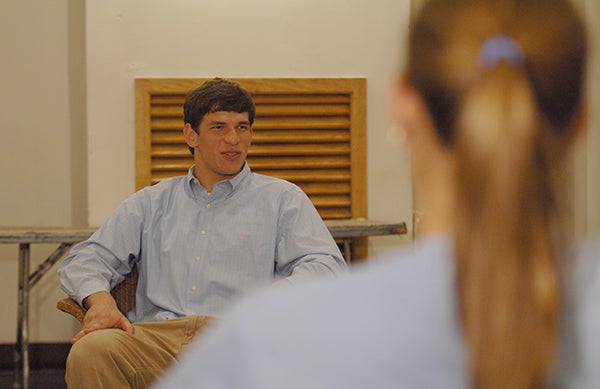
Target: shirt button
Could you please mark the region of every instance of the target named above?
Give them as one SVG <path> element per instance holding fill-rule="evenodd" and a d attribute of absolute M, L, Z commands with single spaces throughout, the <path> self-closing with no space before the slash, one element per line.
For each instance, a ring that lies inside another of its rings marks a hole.
<path fill-rule="evenodd" d="M 201 234 L 204 235 L 206 234 L 206 231 L 205 230 L 201 230 Z"/>
<path fill-rule="evenodd" d="M 195 261 L 200 261 L 201 257 L 199 256 L 198 255 L 195 259 L 197 260 Z"/>
<path fill-rule="evenodd" d="M 191 290 L 194 291 L 197 289 L 197 286 L 195 285 L 191 287 Z"/>
<path fill-rule="evenodd" d="M 206 207 L 208 209 L 212 208 L 211 207 L 211 204 L 207 204 Z"/>

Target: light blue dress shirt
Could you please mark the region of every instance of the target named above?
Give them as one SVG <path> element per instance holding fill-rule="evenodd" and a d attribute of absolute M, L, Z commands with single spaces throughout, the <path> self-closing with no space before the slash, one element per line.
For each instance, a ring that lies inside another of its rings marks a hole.
<path fill-rule="evenodd" d="M 457 298 L 452 243 L 444 237 L 433 237 L 418 242 L 414 248 L 393 253 L 366 269 L 361 269 L 347 276 L 291 287 L 276 293 L 265 290 L 234 309 L 231 314 L 196 340 L 194 346 L 167 375 L 158 382 L 157 389 L 176 388 L 246 389 L 295 388 L 327 389 L 340 388 L 466 389 L 470 387 L 470 375 Z M 600 242 L 580 251 L 574 269 L 574 275 L 565 293 L 564 321 L 559 357 L 550 388 L 586 389 L 600 387 Z"/>
<path fill-rule="evenodd" d="M 553 383 L 550 388 L 559 389 L 587 389 L 600 387 L 600 239 L 579 245 L 576 258 L 570 276 L 565 281 L 565 292 L 563 298 L 562 321 L 558 360 L 553 373 Z"/>
<path fill-rule="evenodd" d="M 133 263 L 137 263 L 140 274 L 136 296 L 136 307 L 127 316 L 132 322 L 161 320 L 191 315 L 219 316 L 235 297 L 284 277 L 293 282 L 299 278 L 318 273 L 333 274 L 345 268 L 345 263 L 336 244 L 310 200 L 296 185 L 279 179 L 256 174 L 245 164 L 243 170 L 234 178 L 216 183 L 211 194 L 207 192 L 193 175 L 194 167 L 190 168 L 187 176 L 175 177 L 136 192 L 121 204 L 89 239 L 75 246 L 59 267 L 58 272 L 63 290 L 79 303 L 90 294 L 100 291 L 110 291 L 129 272 Z"/>

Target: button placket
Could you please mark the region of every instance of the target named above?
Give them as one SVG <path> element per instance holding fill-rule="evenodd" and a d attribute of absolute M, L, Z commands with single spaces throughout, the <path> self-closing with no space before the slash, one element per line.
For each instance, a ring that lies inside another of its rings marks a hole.
<path fill-rule="evenodd" d="M 207 203 L 206 203 L 204 207 L 206 208 L 204 209 L 211 209 L 211 203 L 209 202 Z M 205 229 L 201 229 L 200 233 L 202 234 L 200 235 L 206 235 L 206 231 Z M 210 196 L 209 194 L 209 198 L 210 200 Z M 208 201 L 210 201 L 209 199 Z"/>

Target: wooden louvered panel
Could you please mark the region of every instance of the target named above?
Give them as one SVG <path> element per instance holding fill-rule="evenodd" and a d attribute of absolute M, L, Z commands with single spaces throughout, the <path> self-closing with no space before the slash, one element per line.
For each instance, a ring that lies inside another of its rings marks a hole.
<path fill-rule="evenodd" d="M 347 130 L 300 130 L 292 132 L 288 131 L 253 131 L 252 144 L 271 143 L 329 143 L 336 142 L 349 143 L 350 139 L 350 135 Z M 156 145 L 161 144 L 172 144 L 185 145 L 185 141 L 182 138 L 182 132 L 180 128 L 176 130 L 160 130 L 152 131 L 152 143 Z"/>
<path fill-rule="evenodd" d="M 313 203 L 319 208 L 344 208 L 350 206 L 350 200 L 349 196 L 334 196 L 332 195 L 328 196 L 322 195 L 316 196 L 318 195 L 309 196 Z"/>
<path fill-rule="evenodd" d="M 180 91 L 180 93 L 167 94 L 163 95 L 159 94 L 153 94 L 150 96 L 151 100 L 151 106 L 153 107 L 161 105 L 171 105 L 183 108 L 184 100 L 185 102 L 185 97 L 187 92 Z"/>
<path fill-rule="evenodd" d="M 281 178 L 295 183 L 304 182 L 329 182 L 333 184 L 342 181 L 350 181 L 350 173 L 346 170 L 331 169 L 327 170 L 311 170 L 308 169 L 304 170 L 254 170 L 255 172 L 266 175 Z"/>
<path fill-rule="evenodd" d="M 332 117 L 314 117 L 310 116 L 300 117 L 293 116 L 279 117 L 266 117 L 262 118 L 258 116 L 260 113 L 259 108 L 261 107 L 257 106 L 257 116 L 253 128 L 258 131 L 271 129 L 276 130 L 290 130 L 313 129 L 348 129 L 350 125 L 349 117 L 336 116 Z"/>
<path fill-rule="evenodd" d="M 256 144 L 252 145 L 249 151 L 249 159 L 255 156 L 268 156 L 272 157 L 289 156 L 305 156 L 328 155 L 350 155 L 350 147 L 346 144 L 338 144 L 334 143 L 321 145 L 317 144 L 302 144 L 298 143 L 293 145 L 285 144 Z"/>
<path fill-rule="evenodd" d="M 304 116 L 308 115 L 323 116 L 345 116 L 349 115 L 349 108 L 348 104 L 306 104 L 302 105 L 296 104 L 262 104 L 260 107 L 260 113 L 262 117 L 277 116 Z M 159 117 L 170 118 L 168 117 L 181 118 L 183 115 L 183 97 L 180 104 L 167 104 L 161 105 L 153 103 L 150 110 L 151 117 Z"/>
<path fill-rule="evenodd" d="M 181 145 L 152 145 L 151 147 L 150 154 L 149 154 L 152 159 L 157 158 L 173 157 L 182 158 L 190 157 L 191 158 L 189 149 L 187 149 L 186 144 L 183 149 Z"/>
<path fill-rule="evenodd" d="M 270 130 L 268 129 L 281 130 L 320 129 L 333 129 L 340 128 L 344 129 L 349 127 L 349 118 L 340 116 L 326 117 L 309 117 L 311 116 L 301 117 L 292 116 L 284 117 L 267 117 L 261 118 L 258 116 L 260 107 L 257 107 L 257 116 L 255 120 L 253 128 L 256 130 Z M 181 130 L 183 126 L 181 118 L 161 117 L 152 117 L 150 124 L 153 130 Z"/>
<path fill-rule="evenodd" d="M 327 143 L 340 142 L 348 144 L 350 140 L 350 135 L 347 129 L 343 129 L 341 130 L 307 130 L 285 131 L 271 130 L 273 131 L 254 131 L 252 141 L 254 144 L 261 143 Z"/>
<path fill-rule="evenodd" d="M 284 169 L 304 169 L 327 168 L 350 168 L 350 162 L 349 157 L 332 157 L 314 158 L 310 157 L 304 158 L 280 158 L 276 159 L 268 158 L 254 158 L 247 160 L 251 166 L 253 171 L 258 171 Z M 191 157 L 187 156 L 183 158 L 156 158 L 151 161 L 151 169 L 154 171 L 175 170 L 188 169 L 193 162 Z"/>
<path fill-rule="evenodd" d="M 350 104 L 350 97 L 346 94 L 295 94 L 290 94 L 280 93 L 268 94 L 252 93 L 254 101 L 256 105 L 273 103 L 276 104 L 292 104 L 296 105 L 303 104 L 311 104 L 316 102 L 319 104 Z M 184 102 L 187 92 L 168 94 L 152 94 L 151 101 L 153 106 L 162 105 L 171 105 L 183 107 Z M 157 80 L 150 80 L 151 83 Z M 195 86 L 200 86 L 201 82 Z M 193 85 L 190 90 L 194 88 Z"/>
<path fill-rule="evenodd" d="M 301 169 L 328 168 L 334 169 L 337 168 L 341 168 L 350 169 L 350 160 L 349 156 L 333 156 L 329 155 L 324 157 L 310 156 L 306 157 L 302 156 L 298 157 L 282 157 L 275 159 L 268 157 L 251 157 L 247 160 L 254 170 L 292 169 Z"/>
<path fill-rule="evenodd" d="M 309 196 L 313 195 L 326 194 L 345 194 L 350 193 L 350 182 L 341 182 L 334 185 L 330 185 L 329 183 L 298 183 L 301 189 Z"/>
<path fill-rule="evenodd" d="M 302 117 L 310 115 L 317 116 L 337 116 L 348 117 L 349 113 L 349 104 L 306 104 L 302 105 L 298 104 L 260 104 L 260 113 L 262 117 L 277 116 L 300 116 Z"/>
<path fill-rule="evenodd" d="M 193 159 L 189 158 L 183 158 L 177 159 L 171 158 L 165 159 L 153 159 L 152 162 L 151 168 L 153 172 L 176 171 L 187 171 L 193 162 Z"/>
<path fill-rule="evenodd" d="M 182 103 L 177 105 L 173 104 L 158 105 L 153 100 L 150 110 L 150 115 L 153 117 L 172 117 L 180 119 L 183 117 L 183 98 Z"/>
<path fill-rule="evenodd" d="M 258 93 L 252 96 L 257 105 L 274 103 L 275 104 L 290 104 L 294 105 L 305 104 L 314 104 L 316 103 L 320 105 L 325 104 L 350 104 L 351 98 L 346 94 L 325 93 L 313 94 L 304 94 L 300 91 L 296 94 L 285 94 L 283 93 L 263 94 Z"/>
<path fill-rule="evenodd" d="M 252 95 L 256 105 L 256 114 L 252 144 L 249 151 L 248 162 L 254 172 L 277 177 L 296 183 L 309 197 L 324 219 L 332 219 L 366 217 L 366 156 L 365 113 L 365 82 L 361 79 L 237 79 Z M 136 167 L 136 182 L 137 188 L 156 183 L 169 177 L 186 174 L 193 161 L 182 135 L 183 119 L 183 103 L 188 92 L 203 83 L 205 79 L 137 79 L 136 84 Z M 366 254 L 366 240 L 361 238 L 353 242 L 353 250 L 357 259 Z"/>
<path fill-rule="evenodd" d="M 352 218 L 351 212 L 346 209 L 333 208 L 321 208 L 319 211 L 320 216 L 324 219 L 347 219 Z M 356 255 L 355 257 L 352 258 L 356 258 Z"/>
<path fill-rule="evenodd" d="M 249 151 L 248 158 L 250 161 L 255 155 L 256 157 L 265 156 L 275 158 L 283 156 L 306 156 L 329 155 L 337 156 L 350 154 L 350 149 L 348 145 L 340 144 L 327 144 L 321 147 L 313 144 L 297 144 L 293 145 L 283 144 L 264 144 L 262 145 L 252 145 Z M 155 158 L 159 158 L 175 156 L 178 157 L 185 157 L 190 155 L 189 150 L 183 145 L 151 145 L 150 157 Z"/>
<path fill-rule="evenodd" d="M 174 145 L 187 146 L 183 138 L 181 129 L 176 130 L 158 130 L 152 131 L 151 138 L 152 144 L 155 145 L 169 144 Z"/>

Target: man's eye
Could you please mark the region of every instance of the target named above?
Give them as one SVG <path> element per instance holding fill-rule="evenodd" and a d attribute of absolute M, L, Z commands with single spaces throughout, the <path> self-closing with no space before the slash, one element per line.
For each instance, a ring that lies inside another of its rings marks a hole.
<path fill-rule="evenodd" d="M 223 126 L 219 125 L 214 125 L 209 128 L 212 130 L 222 130 L 223 128 Z"/>
<path fill-rule="evenodd" d="M 242 131 L 247 131 L 249 128 L 249 126 L 245 125 L 242 125 L 238 126 L 238 129 Z"/>

